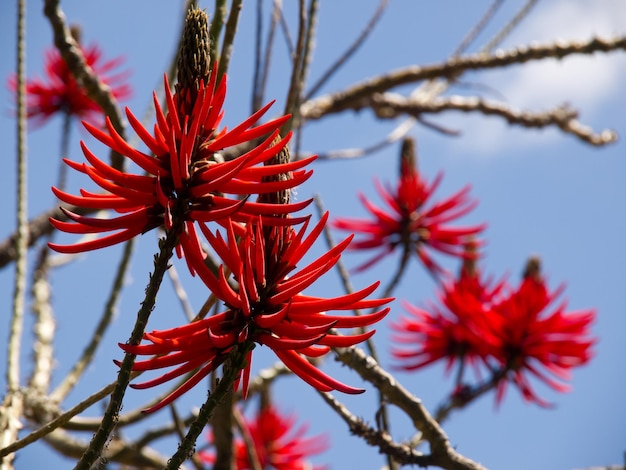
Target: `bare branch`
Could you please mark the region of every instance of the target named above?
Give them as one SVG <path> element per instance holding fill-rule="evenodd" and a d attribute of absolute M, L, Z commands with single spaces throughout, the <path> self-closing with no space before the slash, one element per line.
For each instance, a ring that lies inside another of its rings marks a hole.
<path fill-rule="evenodd" d="M 172 284 L 175 294 L 179 301 L 188 321 L 191 322 L 195 316 L 195 314 L 191 305 L 185 289 L 181 282 L 177 270 L 173 264 L 168 271 L 168 275 Z"/>
<path fill-rule="evenodd" d="M 381 0 L 376 10 L 365 27 L 356 39 L 340 57 L 330 66 L 328 68 L 306 94 L 305 99 L 306 100 L 310 99 L 331 78 L 356 52 L 365 42 L 367 38 L 371 33 L 381 18 L 387 6 L 389 0 Z"/>
<path fill-rule="evenodd" d="M 133 442 L 129 442 L 121 440 L 112 440 L 103 452 L 102 459 L 106 461 L 129 465 L 135 468 L 164 468 L 167 462 L 167 459 L 152 449 L 138 446 Z M 45 441 L 57 451 L 68 457 L 78 458 L 83 454 L 89 444 L 85 441 L 76 439 L 70 434 L 60 429 L 56 429 L 55 431 L 47 436 Z"/>
<path fill-rule="evenodd" d="M 106 410 L 103 416 L 100 428 L 94 435 L 88 448 L 76 466 L 77 470 L 89 470 L 95 461 L 99 458 L 108 439 L 115 426 L 124 395 L 132 376 L 131 370 L 135 360 L 135 354 L 126 353 L 119 370 L 117 381 Z M 140 343 L 150 315 L 156 303 L 156 297 L 166 270 L 178 239 L 178 234 L 182 227 L 178 224 L 173 226 L 167 233 L 166 238 L 159 240 L 159 252 L 154 257 L 154 268 L 145 291 L 145 297 L 141 304 L 128 344 L 136 345 Z"/>
<path fill-rule="evenodd" d="M 363 420 L 356 417 L 341 403 L 331 393 L 319 392 L 320 395 L 331 407 L 346 423 L 352 433 L 364 439 L 368 444 L 379 448 L 380 452 L 393 458 L 394 461 L 404 465 L 417 465 L 421 467 L 425 467 L 436 465 L 435 460 L 432 455 L 425 455 L 418 452 L 406 445 L 394 442 L 388 432 L 376 430 L 366 424 Z"/>
<path fill-rule="evenodd" d="M 0 458 L 10 454 L 28 445 L 45 436 L 66 423 L 74 416 L 88 408 L 95 403 L 101 400 L 109 394 L 115 388 L 115 381 L 85 399 L 78 404 L 39 428 L 23 438 L 6 447 L 0 448 Z M 35 408 L 38 406 L 29 406 L 29 408 Z"/>
<path fill-rule="evenodd" d="M 219 39 L 224 23 L 224 18 L 226 14 L 226 0 L 215 0 L 215 5 L 209 33 L 210 41 L 210 56 L 212 61 L 216 61 L 218 59 Z"/>
<path fill-rule="evenodd" d="M 285 366 L 282 362 L 277 362 L 272 366 L 262 370 L 258 374 L 250 380 L 248 388 L 248 398 L 257 393 L 261 393 L 269 387 L 277 378 L 282 376 L 291 375 L 292 371 Z M 239 391 L 236 396 L 237 400 L 241 398 L 241 391 Z"/>
<path fill-rule="evenodd" d="M 435 98 L 429 101 L 408 99 L 396 94 L 387 93 L 383 94 L 374 94 L 371 99 L 370 105 L 379 118 L 391 119 L 406 114 L 417 117 L 427 113 L 433 114 L 451 110 L 466 112 L 474 112 L 501 117 L 511 124 L 529 128 L 542 128 L 555 126 L 589 144 L 599 146 L 615 142 L 618 138 L 616 132 L 607 129 L 597 134 L 591 129 L 581 124 L 577 119 L 578 113 L 566 105 L 538 113 L 516 110 L 505 104 L 488 101 L 481 98 L 456 96 Z"/>
<path fill-rule="evenodd" d="M 18 116 L 16 129 L 17 139 L 16 166 L 17 170 L 16 219 L 17 230 L 14 248 L 16 257 L 15 276 L 13 290 L 6 363 L 6 380 L 8 392 L 0 406 L 0 448 L 4 447 L 16 440 L 21 426 L 20 420 L 23 410 L 23 400 L 19 391 L 20 381 L 20 354 L 23 328 L 27 267 L 28 237 L 27 200 L 28 189 L 26 139 L 27 120 L 26 101 L 26 1 L 20 0 L 17 6 L 17 60 L 16 69 L 17 77 L 17 112 Z M 13 469 L 13 455 L 6 458 L 0 458 L 0 469 L 5 470 Z"/>
<path fill-rule="evenodd" d="M 421 400 L 413 395 L 407 390 L 390 374 L 386 371 L 370 356 L 360 349 L 355 347 L 348 348 L 336 348 L 337 358 L 342 362 L 354 370 L 365 380 L 371 383 L 386 397 L 389 402 L 402 410 L 412 421 L 416 429 L 422 432 L 425 439 L 429 442 L 433 459 L 433 464 L 449 469 L 471 469 L 475 470 L 484 469 L 481 465 L 470 460 L 457 453 L 450 443 L 447 435 L 422 404 Z"/>
<path fill-rule="evenodd" d="M 55 330 L 55 320 L 51 300 L 51 288 L 49 280 L 49 274 L 50 270 L 49 259 L 50 252 L 47 246 L 40 250 L 33 274 L 33 283 L 31 289 L 33 300 L 32 311 L 35 318 L 33 329 L 35 340 L 33 347 L 33 371 L 29 380 L 29 387 L 41 394 L 46 394 L 49 388 L 54 360 L 54 353 L 53 342 Z"/>
<path fill-rule="evenodd" d="M 220 404 L 216 407 L 210 420 L 210 424 L 213 431 L 213 443 L 216 449 L 215 458 L 213 465 L 213 470 L 232 470 L 234 459 L 233 449 L 234 431 L 235 419 L 234 421 L 233 408 L 234 403 L 232 388 L 225 395 Z M 215 389 L 215 385 L 211 388 Z"/>
<path fill-rule="evenodd" d="M 219 64 L 218 80 L 227 72 L 232 52 L 233 44 L 237 28 L 238 21 L 242 6 L 243 0 L 234 0 L 231 4 L 231 9 L 226 24 Z"/>
<path fill-rule="evenodd" d="M 456 48 L 452 55 L 453 56 L 458 56 L 464 53 L 484 29 L 493 18 L 499 9 L 504 4 L 504 0 L 494 0 L 490 7 L 485 12 L 480 19 L 466 35 L 461 42 Z"/>
<path fill-rule="evenodd" d="M 116 131 L 124 138 L 125 122 L 119 109 L 117 101 L 111 92 L 110 87 L 101 81 L 87 64 L 79 46 L 72 36 L 68 27 L 65 22 L 65 16 L 60 7 L 59 0 L 45 0 L 44 7 L 44 13 L 48 18 L 52 27 L 55 45 L 70 71 L 78 83 L 92 100 L 97 103 L 111 122 Z M 123 167 L 123 157 L 112 150 L 111 155 L 112 166 L 118 169 Z"/>
<path fill-rule="evenodd" d="M 446 62 L 439 64 L 420 66 L 416 65 L 393 71 L 388 74 L 376 77 L 355 85 L 348 89 L 307 101 L 301 105 L 300 114 L 305 119 L 319 119 L 325 115 L 337 113 L 351 109 L 360 109 L 374 93 L 381 93 L 398 86 L 434 78 L 446 78 L 459 75 L 469 70 L 483 70 L 502 67 L 550 58 L 560 59 L 570 55 L 579 54 L 592 54 L 596 52 L 606 52 L 626 49 L 626 35 L 611 39 L 593 38 L 586 41 L 561 42 L 539 45 L 523 46 L 507 51 L 500 50 L 491 55 L 484 53 L 474 54 L 457 58 L 453 58 Z"/>
<path fill-rule="evenodd" d="M 135 241 L 131 239 L 124 245 L 124 249 L 111 287 L 111 291 L 104 307 L 101 317 L 89 342 L 78 360 L 70 371 L 51 394 L 51 399 L 59 404 L 67 396 L 87 368 L 92 362 L 96 351 L 99 346 L 104 335 L 113 318 L 125 277 L 129 267 Z"/>
<path fill-rule="evenodd" d="M 522 7 L 505 25 L 482 49 L 483 52 L 489 52 L 500 44 L 528 15 L 532 9 L 538 2 L 538 0 L 529 0 Z"/>
<path fill-rule="evenodd" d="M 291 114 L 292 118 L 281 127 L 281 134 L 284 135 L 292 129 L 299 120 L 300 101 L 302 89 L 301 76 L 304 65 L 307 33 L 307 15 L 305 7 L 305 0 L 299 0 L 298 31 L 298 36 L 295 50 L 292 59 L 292 69 L 289 88 L 286 99 L 284 114 Z"/>

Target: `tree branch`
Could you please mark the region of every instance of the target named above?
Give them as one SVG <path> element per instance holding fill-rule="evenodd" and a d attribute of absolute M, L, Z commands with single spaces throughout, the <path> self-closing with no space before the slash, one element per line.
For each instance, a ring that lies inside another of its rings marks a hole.
<path fill-rule="evenodd" d="M 111 92 L 110 87 L 102 82 L 87 63 L 79 46 L 72 36 L 68 27 L 65 22 L 65 16 L 59 5 L 59 0 L 44 0 L 44 13 L 48 18 L 52 27 L 55 45 L 70 71 L 78 83 L 92 100 L 98 104 L 105 114 L 110 119 L 113 126 L 118 133 L 123 139 L 126 125 L 118 106 L 117 101 Z M 121 169 L 123 165 L 123 158 L 118 152 L 111 151 L 111 165 L 117 169 Z"/>
<path fill-rule="evenodd" d="M 362 438 L 370 445 L 379 448 L 381 453 L 392 457 L 394 461 L 404 465 L 417 465 L 421 467 L 427 467 L 435 464 L 434 458 L 430 455 L 425 455 L 418 452 L 406 445 L 394 442 L 389 434 L 385 431 L 376 430 L 366 424 L 363 420 L 356 417 L 341 403 L 331 393 L 319 392 L 320 395 L 331 408 L 338 413 L 340 417 L 344 420 L 353 434 Z"/>
<path fill-rule="evenodd" d="M 440 426 L 429 413 L 418 398 L 413 395 L 407 390 L 390 374 L 380 367 L 376 361 L 362 350 L 355 347 L 348 348 L 336 348 L 337 359 L 354 370 L 365 380 L 373 385 L 393 404 L 402 410 L 412 421 L 416 429 L 422 432 L 425 439 L 429 442 L 433 460 L 432 464 L 448 469 L 485 470 L 481 465 L 457 453 L 450 443 L 448 437 Z"/>
<path fill-rule="evenodd" d="M 565 43 L 553 43 L 540 45 L 522 46 L 506 51 L 500 50 L 492 54 L 481 53 L 452 58 L 448 61 L 440 64 L 421 66 L 416 65 L 393 71 L 387 74 L 370 79 L 355 85 L 350 88 L 307 101 L 301 105 L 300 113 L 303 118 L 311 120 L 318 119 L 326 115 L 363 107 L 362 102 L 367 100 L 375 93 L 381 93 L 398 86 L 434 78 L 447 78 L 459 75 L 467 71 L 500 68 L 512 65 L 550 58 L 562 59 L 567 56 L 577 54 L 592 54 L 596 52 L 607 52 L 626 49 L 626 35 L 611 39 L 593 38 L 586 41 L 576 41 Z"/>
<path fill-rule="evenodd" d="M 585 142 L 595 146 L 600 146 L 615 142 L 618 138 L 616 131 L 606 129 L 597 133 L 577 120 L 578 112 L 565 105 L 542 112 L 533 112 L 517 110 L 505 104 L 485 100 L 481 98 L 456 96 L 435 98 L 428 101 L 409 99 L 397 94 L 385 93 L 383 94 L 374 94 L 371 98 L 369 105 L 379 118 L 390 119 L 407 114 L 418 118 L 425 113 L 434 114 L 446 111 L 477 112 L 485 115 L 498 116 L 504 119 L 510 124 L 530 128 L 542 128 L 555 126 Z"/>

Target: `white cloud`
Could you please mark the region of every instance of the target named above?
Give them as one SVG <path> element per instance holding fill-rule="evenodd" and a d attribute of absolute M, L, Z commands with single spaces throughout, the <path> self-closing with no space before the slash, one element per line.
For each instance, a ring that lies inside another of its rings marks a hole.
<path fill-rule="evenodd" d="M 566 103 L 582 111 L 582 121 L 587 121 L 600 111 L 619 90 L 626 77 L 626 59 L 616 56 L 619 52 L 606 56 L 601 55 L 569 57 L 563 60 L 546 60 L 514 67 L 485 75 L 488 84 L 500 92 L 511 106 L 518 109 L 540 111 Z M 595 35 L 605 38 L 626 33 L 626 3 L 622 0 L 559 0 L 540 4 L 505 44 L 506 48 L 535 41 L 543 43 L 558 40 L 585 40 Z M 536 133 L 532 138 L 524 133 L 503 131 L 501 127 L 477 117 L 473 119 L 465 119 L 461 122 L 464 132 L 463 145 L 485 154 L 493 154 L 513 145 L 525 146 L 543 144 L 559 136 L 556 132 L 542 133 L 540 139 Z"/>

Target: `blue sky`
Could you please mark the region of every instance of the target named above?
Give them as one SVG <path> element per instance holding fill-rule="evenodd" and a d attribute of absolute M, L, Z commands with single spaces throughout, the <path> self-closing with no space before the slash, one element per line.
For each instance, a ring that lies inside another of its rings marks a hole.
<path fill-rule="evenodd" d="M 417 125 L 408 132 L 418 141 L 420 169 L 430 179 L 440 170 L 446 173 L 437 195 L 443 197 L 470 183 L 479 205 L 463 222 L 489 222 L 484 270 L 497 276 L 508 273 L 515 281 L 529 255 L 540 254 L 551 288 L 564 282 L 571 310 L 595 308 L 598 314 L 592 333 L 599 338 L 591 364 L 574 371 L 572 392 L 560 395 L 538 384 L 537 391 L 558 406 L 548 411 L 523 402 L 517 391 L 510 389 L 502 406 L 495 410 L 493 395 L 487 395 L 464 410 L 454 413 L 444 427 L 457 451 L 493 469 L 570 469 L 622 463 L 626 437 L 625 298 L 626 165 L 623 141 L 598 150 L 556 130 L 532 130 L 509 127 L 499 119 L 449 112 L 430 119 L 461 134 L 452 138 Z M 626 53 L 614 52 L 469 74 L 449 93 L 476 94 L 538 112 L 567 102 L 580 111 L 580 120 L 597 131 L 608 127 L 626 136 Z M 357 56 L 319 92 L 328 93 L 393 68 L 444 61 L 491 2 L 392 0 L 378 28 Z M 174 52 L 182 7 L 176 1 L 63 2 L 68 21 L 82 24 L 85 43 L 98 42 L 108 57 L 124 55 L 132 72 L 133 98 L 127 104 L 138 116 L 149 110 L 152 89 L 158 86 Z M 53 282 L 57 330 L 55 384 L 72 365 L 98 318 L 120 250 L 115 248 L 82 256 L 79 261 L 56 271 Z M 509 47 L 528 42 L 588 38 L 595 34 L 605 37 L 626 33 L 626 5 L 618 0 L 543 0 L 502 46 Z M 364 214 L 355 194 L 360 190 L 373 197 L 373 177 L 390 183 L 396 179 L 398 144 L 367 157 L 348 161 L 316 162 L 314 177 L 297 191 L 301 200 L 318 193 L 333 216 Z M 307 385 L 289 377 L 279 382 L 274 392 L 286 411 L 294 412 L 310 424 L 311 433 L 330 432 L 333 447 L 315 460 L 335 468 L 381 468 L 384 459 L 347 431 L 346 426 Z M 122 357 L 116 345 L 128 337 L 156 247 L 153 233 L 142 237 L 116 318 L 98 357 L 66 404 L 70 406 L 116 377 L 112 359 Z M 309 84 L 315 82 L 362 28 L 377 3 L 372 1 L 352 2 L 322 2 Z M 348 112 L 306 126 L 302 148 L 313 153 L 373 145 L 404 121 L 378 122 L 368 111 Z M 53 118 L 45 127 L 29 132 L 29 212 L 33 217 L 54 204 L 49 189 L 56 177 L 61 121 Z M 245 2 L 229 75 L 225 125 L 233 126 L 249 113 L 255 2 Z M 14 230 L 15 182 L 15 125 L 10 116 L 11 96 L 3 87 L 0 96 L 4 109 L 0 116 L 0 135 L 4 141 L 5 171 L 0 172 L 1 203 L 6 216 L 0 239 Z M 27 75 L 43 76 L 41 56 L 52 40 L 40 3 L 30 2 L 27 23 Z M 440 366 L 416 373 L 398 373 L 399 380 L 433 410 L 452 385 Z M 8 77 L 15 64 L 15 6 L 4 1 L 0 7 L 0 79 Z M 414 260 L 395 295 L 420 306 L 434 298 L 434 285 Z M 149 328 L 167 328 L 181 323 L 184 317 L 169 285 L 165 283 Z M 278 98 L 273 113 L 281 112 L 287 82 L 286 49 L 278 47 L 266 99 Z M 20 451 L 16 468 L 34 468 L 54 461 L 54 468 L 68 468 L 69 462 L 55 457 L 43 443 Z M 371 391 L 359 397 L 339 397 L 358 415 L 373 423 L 376 394 Z M 361 288 L 377 279 L 388 281 L 398 261 L 393 257 L 369 272 L 353 277 L 354 285 Z M 507 2 L 491 27 L 480 36 L 473 51 L 488 41 L 521 2 Z M 328 360 L 323 369 L 351 385 L 361 385 L 358 375 Z M 9 306 L 14 269 L 0 270 L 0 299 Z M 383 321 L 376 336 L 384 367 L 388 367 L 389 330 Z M 411 423 L 394 411 L 393 434 L 399 440 L 412 436 Z M 206 295 L 198 281 L 186 279 L 192 304 L 198 309 Z M 316 293 L 340 293 L 337 275 L 329 272 Z M 75 124 L 69 157 L 81 161 L 78 140 L 90 138 Z M 179 407 L 200 406 L 206 393 L 196 389 L 185 396 Z M 129 391 L 125 411 L 142 405 L 147 392 Z M 270 366 L 273 357 L 261 349 L 255 352 L 254 368 Z M 177 443 L 172 438 L 158 443 L 159 451 L 172 454 Z M 70 175 L 70 188 L 89 184 L 79 174 Z M 356 266 L 359 257 L 347 254 L 344 259 L 348 266 Z M 0 315 L 0 325 L 8 325 L 8 307 Z M 388 319 L 403 313 L 397 301 Z M 28 334 L 24 350 L 25 365 L 30 355 Z M 5 362 L 6 348 L 0 348 L 0 364 Z M 210 15 L 213 3 L 200 2 Z M 457 263 L 439 258 L 451 270 Z M 165 414 L 150 418 L 156 424 Z M 87 415 L 94 416 L 100 409 L 95 407 Z M 94 151 L 104 151 L 91 141 Z"/>

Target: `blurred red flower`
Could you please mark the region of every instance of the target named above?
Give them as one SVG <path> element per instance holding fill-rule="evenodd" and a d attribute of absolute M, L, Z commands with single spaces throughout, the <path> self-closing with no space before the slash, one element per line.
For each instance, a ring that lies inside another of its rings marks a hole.
<path fill-rule="evenodd" d="M 518 387 L 525 399 L 543 406 L 549 405 L 535 393 L 528 378 L 529 373 L 558 392 L 569 391 L 569 386 L 565 382 L 570 379 L 572 368 L 588 363 L 592 356 L 591 348 L 596 341 L 590 337 L 590 326 L 596 316 L 593 310 L 566 312 L 566 303 L 562 302 L 549 314 L 548 307 L 564 292 L 562 287 L 550 293 L 539 271 L 539 260 L 533 257 L 529 262 L 519 289 L 513 289 L 502 281 L 492 286 L 491 282 L 482 281 L 476 273 L 463 269 L 456 283 L 445 285 L 439 299 L 441 306 L 431 304 L 426 310 L 405 304 L 411 316 L 392 323 L 393 341 L 406 347 L 392 347 L 392 355 L 398 362 L 398 369 L 414 370 L 444 359 L 447 371 L 457 362 L 463 366 L 472 365 L 480 378 L 481 364 L 491 373 L 491 378 L 473 389 L 460 382 L 455 385 L 467 396 L 496 387 L 496 404 L 501 403 L 509 381 Z"/>
<path fill-rule="evenodd" d="M 87 96 L 86 92 L 78 84 L 57 49 L 53 48 L 46 51 L 45 64 L 45 79 L 34 79 L 28 80 L 26 85 L 27 99 L 27 116 L 32 119 L 35 126 L 42 125 L 56 113 L 63 113 L 81 118 L 94 124 L 102 124 L 102 111 L 99 105 Z M 123 64 L 123 58 L 119 57 L 109 60 L 103 60 L 101 49 L 96 45 L 85 47 L 80 46 L 86 63 L 100 79 L 105 84 L 109 86 L 114 97 L 119 100 L 128 99 L 131 95 L 131 87 L 126 81 L 130 72 L 114 72 Z M 14 92 L 16 89 L 16 77 L 11 77 L 9 81 L 9 86 Z"/>
<path fill-rule="evenodd" d="M 167 78 L 165 84 L 167 115 L 162 111 L 155 93 L 154 100 L 157 121 L 152 135 L 127 107 L 126 114 L 131 126 L 149 150 L 147 154 L 129 145 L 116 131 L 107 118 L 105 132 L 85 122 L 86 129 L 103 144 L 138 165 L 143 174 L 131 174 L 112 167 L 98 158 L 81 141 L 81 146 L 88 163 L 78 163 L 64 159 L 70 167 L 89 176 L 105 193 L 96 193 L 82 189 L 79 195 L 72 195 L 53 187 L 54 194 L 65 203 L 94 210 L 111 210 L 122 215 L 108 219 L 85 216 L 63 209 L 70 222 L 51 219 L 51 223 L 62 232 L 84 234 L 114 232 L 102 237 L 69 245 L 51 243 L 50 247 L 62 253 L 74 253 L 97 249 L 123 242 L 163 224 L 169 230 L 175 218 L 178 222 L 213 221 L 231 217 L 238 221 L 247 221 L 251 215 L 271 216 L 290 213 L 306 206 L 310 201 L 280 205 L 247 201 L 249 195 L 290 189 L 308 179 L 312 171 L 300 170 L 316 157 L 279 165 L 260 165 L 280 152 L 288 142 L 290 134 L 273 146 L 279 128 L 290 116 L 284 116 L 255 127 L 251 127 L 269 110 L 271 102 L 231 130 L 217 130 L 223 114 L 222 107 L 226 93 L 226 75 L 217 85 L 215 72 L 207 84 L 200 80 L 199 90 L 193 90 L 194 101 L 190 102 L 188 90 L 184 88 L 172 96 Z M 217 153 L 222 149 L 253 141 L 269 134 L 265 140 L 237 158 L 224 162 Z M 270 182 L 268 175 L 291 173 L 291 179 Z M 187 115 L 184 109 L 192 109 Z M 238 196 L 229 199 L 228 194 Z"/>
<path fill-rule="evenodd" d="M 464 245 L 473 237 L 484 229 L 484 225 L 476 225 L 464 227 L 452 227 L 448 223 L 468 213 L 475 207 L 476 203 L 469 199 L 470 186 L 467 186 L 451 196 L 439 202 L 432 202 L 432 197 L 442 178 L 441 172 L 430 185 L 417 170 L 413 139 L 406 139 L 403 144 L 400 169 L 400 177 L 395 191 L 390 187 L 384 187 L 376 180 L 376 188 L 381 198 L 389 206 L 387 210 L 378 207 L 363 195 L 359 194 L 360 200 L 373 217 L 373 220 L 360 218 L 337 218 L 332 222 L 335 228 L 352 232 L 363 236 L 351 245 L 350 250 L 362 250 L 379 249 L 379 253 L 357 268 L 358 272 L 367 269 L 399 247 L 407 251 L 413 250 L 428 270 L 434 274 L 441 274 L 444 270 L 435 262 L 428 249 L 459 257 L 464 257 Z"/>
<path fill-rule="evenodd" d="M 295 429 L 296 416 L 283 416 L 275 407 L 271 405 L 260 410 L 254 419 L 244 422 L 245 429 L 254 447 L 255 457 L 261 469 L 274 470 L 320 470 L 325 467 L 314 466 L 307 460 L 310 456 L 321 453 L 328 448 L 328 439 L 322 435 L 310 437 L 305 437 L 307 430 L 306 424 Z M 245 441 L 240 438 L 235 440 L 234 447 L 237 470 L 250 470 L 254 468 Z M 215 455 L 210 452 L 204 451 L 199 453 L 200 458 L 204 463 L 215 463 Z"/>
<path fill-rule="evenodd" d="M 446 360 L 446 370 L 450 371 L 455 362 L 459 362 L 463 367 L 471 364 L 478 374 L 480 365 L 485 363 L 488 351 L 485 343 L 496 341 L 488 324 L 490 313 L 489 309 L 492 301 L 500 294 L 505 285 L 504 280 L 497 283 L 483 279 L 481 275 L 474 267 L 474 262 L 468 260 L 464 264 L 458 279 L 453 282 L 445 283 L 439 295 L 439 305 L 435 304 L 428 305 L 428 309 L 422 309 L 405 302 L 404 306 L 411 317 L 402 317 L 397 321 L 391 323 L 391 328 L 395 333 L 392 337 L 392 343 L 406 347 L 392 347 L 391 351 L 394 358 L 398 361 L 396 368 L 406 370 L 415 370 L 441 360 Z"/>
<path fill-rule="evenodd" d="M 173 366 L 178 367 L 154 379 L 130 386 L 141 389 L 158 385 L 193 371 L 193 375 L 165 399 L 147 411 L 154 411 L 166 405 L 190 389 L 222 363 L 235 346 L 243 344 L 260 344 L 269 347 L 288 368 L 310 385 L 321 391 L 337 390 L 346 393 L 361 393 L 365 391 L 344 384 L 322 372 L 306 359 L 319 357 L 329 352 L 331 347 L 348 347 L 366 340 L 374 334 L 374 330 L 345 336 L 336 334 L 331 329 L 362 328 L 378 322 L 388 313 L 389 308 L 359 316 L 329 315 L 327 311 L 378 308 L 392 299 L 366 299 L 378 286 L 378 282 L 356 292 L 338 297 L 324 298 L 306 295 L 302 292 L 334 266 L 349 243 L 351 236 L 296 272 L 297 266 L 321 233 L 327 220 L 327 213 L 306 237 L 308 221 L 296 232 L 289 219 L 283 219 L 283 225 L 264 226 L 261 218 L 247 225 L 245 235 L 237 242 L 232 220 L 228 223 L 227 238 L 212 233 L 203 223 L 199 226 L 223 264 L 216 277 L 203 261 L 205 254 L 195 241 L 194 227 L 181 235 L 181 242 L 192 271 L 197 273 L 214 295 L 223 301 L 227 309 L 219 314 L 176 328 L 148 333 L 143 336 L 150 343 L 137 345 L 119 344 L 123 350 L 131 354 L 157 356 L 135 363 L 132 370 L 150 370 Z M 250 350 L 241 378 L 244 397 L 247 392 L 252 354 Z M 232 288 L 225 270 L 231 273 L 238 287 Z"/>
<path fill-rule="evenodd" d="M 491 334 L 499 340 L 492 344 L 490 354 L 507 372 L 506 377 L 498 383 L 497 394 L 497 403 L 502 402 L 508 381 L 516 385 L 526 400 L 545 406 L 550 405 L 537 395 L 532 388 L 527 376 L 529 374 L 543 382 L 556 391 L 565 392 L 570 390 L 570 386 L 565 382 L 571 379 L 571 372 L 573 368 L 587 363 L 592 357 L 592 347 L 595 341 L 590 335 L 590 327 L 595 318 L 595 310 L 566 311 L 566 301 L 560 302 L 550 314 L 548 307 L 555 302 L 564 290 L 563 286 L 550 293 L 544 279 L 540 273 L 540 265 L 538 258 L 532 258 L 527 265 L 524 277 L 518 289 L 513 291 L 510 296 L 493 307 L 489 322 Z"/>

